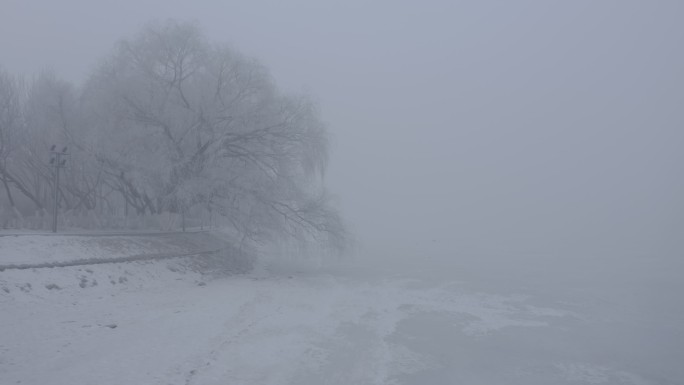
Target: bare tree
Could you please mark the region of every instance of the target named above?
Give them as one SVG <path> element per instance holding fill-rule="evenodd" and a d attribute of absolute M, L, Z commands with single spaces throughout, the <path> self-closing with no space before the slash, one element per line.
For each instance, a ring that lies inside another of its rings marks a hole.
<path fill-rule="evenodd" d="M 26 88 L 21 80 L 8 74 L 0 70 L 0 178 L 13 215 L 21 219 L 22 215 L 17 208 L 16 198 L 13 191 L 33 202 L 38 209 L 43 209 L 43 203 L 38 195 L 31 188 L 29 175 L 25 172 L 24 163 L 28 141 L 26 130 L 25 112 Z"/>
<path fill-rule="evenodd" d="M 195 24 L 169 22 L 150 25 L 132 39 L 122 41 L 87 82 L 83 95 L 88 127 L 94 130 L 98 138 L 95 151 L 110 178 L 107 183 L 133 206 L 152 213 L 169 212 L 182 213 L 196 206 L 209 207 L 223 215 L 242 237 L 258 242 L 285 234 L 302 239 L 342 239 L 343 229 L 341 222 L 327 200 L 322 181 L 327 162 L 327 135 L 314 104 L 306 98 L 283 95 L 278 91 L 264 66 L 224 46 L 209 44 Z"/>
<path fill-rule="evenodd" d="M 0 70 L 0 177 L 10 208 L 11 212 L 5 215 L 5 222 L 8 220 L 10 215 L 21 219 L 21 213 L 17 208 L 10 184 L 15 182 L 8 169 L 11 164 L 11 155 L 18 145 L 21 127 L 21 119 L 19 89 L 17 81 L 4 71 Z"/>

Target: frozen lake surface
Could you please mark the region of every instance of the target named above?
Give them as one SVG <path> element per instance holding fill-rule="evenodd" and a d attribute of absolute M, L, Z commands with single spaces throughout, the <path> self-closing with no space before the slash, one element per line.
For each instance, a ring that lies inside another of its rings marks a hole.
<path fill-rule="evenodd" d="M 681 262 L 661 259 L 580 258 L 561 262 L 547 258 L 437 257 L 366 260 L 343 266 L 309 269 L 286 264 L 274 265 L 253 273 L 210 280 L 192 272 L 183 272 L 164 262 L 137 262 L 124 264 L 1 272 L 0 299 L 0 383 L 10 384 L 462 384 L 681 384 L 684 379 L 684 324 L 682 304 Z"/>

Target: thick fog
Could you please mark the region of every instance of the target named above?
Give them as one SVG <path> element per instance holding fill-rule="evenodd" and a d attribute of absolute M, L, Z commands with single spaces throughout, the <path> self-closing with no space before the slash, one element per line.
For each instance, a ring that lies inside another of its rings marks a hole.
<path fill-rule="evenodd" d="M 132 227 L 70 228 L 71 234 L 46 236 L 49 209 L 55 206 L 54 227 L 59 209 L 59 153 L 55 164 L 31 160 L 48 139 L 36 134 L 4 154 L 2 168 L 19 152 L 34 174 L 4 174 L 0 197 L 21 196 L 21 183 L 38 174 L 43 195 L 16 228 L 0 228 L 0 374 L 17 383 L 85 383 L 424 384 L 682 384 L 684 226 L 684 2 L 675 0 L 535 1 L 290 1 L 130 0 L 103 2 L 83 0 L 0 2 L 0 72 L 31 77 L 47 69 L 75 85 L 89 84 L 95 110 L 77 123 L 106 121 L 89 144 L 107 155 L 106 133 L 136 134 L 150 116 L 118 115 L 110 100 L 138 107 L 126 97 L 145 93 L 134 70 L 119 78 L 114 70 L 98 82 L 85 83 L 94 70 L 121 69 L 159 42 L 181 40 L 144 39 L 160 31 L 189 33 L 199 54 L 239 67 L 236 77 L 268 96 L 233 110 L 256 119 L 236 133 L 219 90 L 241 94 L 223 82 L 223 73 L 207 71 L 195 84 L 216 86 L 195 88 L 201 103 L 214 96 L 208 115 L 223 119 L 223 139 L 183 143 L 200 154 L 214 142 L 232 144 L 228 137 L 242 139 L 289 113 L 303 118 L 275 134 L 282 168 L 242 170 L 244 182 L 231 185 L 223 158 L 215 154 L 208 178 L 192 179 L 199 166 L 175 172 L 176 158 L 155 164 L 153 136 L 130 162 L 148 172 L 136 182 L 154 179 L 161 165 L 202 205 L 200 231 L 186 231 L 183 189 L 164 210 L 155 213 L 148 198 L 137 215 L 144 228 L 129 220 L 129 196 L 141 197 L 127 168 L 108 172 L 115 207 L 108 215 Z M 299 182 L 319 188 L 318 170 L 325 169 L 325 133 L 316 113 L 320 112 L 333 142 L 325 182 L 355 243 L 349 259 L 291 259 L 262 250 L 256 264 L 232 232 L 215 227 L 203 189 L 219 186 L 225 209 L 232 198 L 243 241 L 263 228 L 286 234 L 292 217 L 301 227 L 346 236 L 339 221 L 315 222 L 320 217 L 338 218 L 325 199 L 297 193 Z M 247 76 L 253 69 L 233 49 L 255 58 L 267 68 L 281 91 L 310 96 L 319 107 L 278 98 L 266 76 Z M 203 103 L 193 111 L 178 80 L 176 102 L 193 114 L 162 116 L 176 122 L 204 121 Z M 177 228 L 179 233 L 145 232 L 146 208 Z M 196 22 L 209 43 L 227 42 L 231 49 L 213 50 L 187 22 Z M 50 130 L 48 103 L 39 104 L 37 121 Z M 178 20 L 136 36 L 151 21 Z M 303 217 L 287 203 L 292 197 L 313 215 Z M 113 50 L 122 38 L 133 39 L 129 52 Z M 30 129 L 28 120 L 15 119 L 14 133 Z M 21 91 L 22 81 L 5 81 L 0 87 Z M 111 67 L 97 66 L 114 52 Z M 229 195 L 248 190 L 244 201 Z M 313 166 L 299 175 L 311 155 Z"/>
<path fill-rule="evenodd" d="M 88 1 L 32 2 L 9 1 L 0 14 L 0 45 L 6 70 L 31 74 L 48 67 L 71 81 L 80 82 L 119 38 L 130 35 L 148 20 L 172 18 L 197 21 L 211 39 L 228 43 L 268 65 L 281 88 L 311 93 L 318 101 L 335 142 L 328 181 L 362 248 L 388 251 L 436 249 L 451 253 L 563 254 L 622 253 L 645 255 L 681 254 L 684 246 L 684 150 L 684 111 L 681 107 L 684 100 L 682 3 L 674 1 L 653 2 L 625 1 L 547 3 L 542 1 L 492 2 L 334 2 L 300 1 L 212 2 L 148 1 L 97 3 Z"/>

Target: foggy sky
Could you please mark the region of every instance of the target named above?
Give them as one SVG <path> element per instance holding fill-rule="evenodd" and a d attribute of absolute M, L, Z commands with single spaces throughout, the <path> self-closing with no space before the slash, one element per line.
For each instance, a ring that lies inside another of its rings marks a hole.
<path fill-rule="evenodd" d="M 34 1 L 4 0 L 0 5 L 0 65 L 12 73 L 33 73 L 47 67 L 69 80 L 79 83 L 119 38 L 130 35 L 151 19 L 197 20 L 210 39 L 227 43 L 269 66 L 281 89 L 307 92 L 317 98 L 335 143 L 327 182 L 361 244 L 373 252 L 490 253 L 567 255 L 601 253 L 624 253 L 650 255 L 681 255 L 684 250 L 684 27 L 684 4 L 680 1 L 372 1 L 173 1 L 163 0 L 96 2 L 90 0 Z"/>

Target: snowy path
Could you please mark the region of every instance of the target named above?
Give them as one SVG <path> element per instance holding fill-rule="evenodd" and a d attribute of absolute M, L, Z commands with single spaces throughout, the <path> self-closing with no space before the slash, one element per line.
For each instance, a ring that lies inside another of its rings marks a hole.
<path fill-rule="evenodd" d="M 621 346 L 603 351 L 596 337 L 615 327 L 627 327 L 627 333 L 640 332 L 639 328 L 599 317 L 590 311 L 591 304 L 542 306 L 527 296 L 487 294 L 469 289 L 462 283 L 444 281 L 439 284 L 397 277 L 375 278 L 309 272 L 300 274 L 257 274 L 219 279 L 199 286 L 187 279 L 149 287 L 122 286 L 76 290 L 44 290 L 0 299 L 0 384 L 299 384 L 535 384 L 664 384 L 677 383 L 641 367 L 630 367 L 630 360 L 619 355 Z"/>
<path fill-rule="evenodd" d="M 135 260 L 157 258 L 167 256 L 181 256 L 224 249 L 229 246 L 218 233 L 207 231 L 196 231 L 184 233 L 117 233 L 104 234 L 100 233 L 64 235 L 60 234 L 47 236 L 34 234 L 25 234 L 21 236 L 0 236 L 0 269 L 52 267 L 81 265 L 91 263 L 105 263 L 118 260 Z"/>

